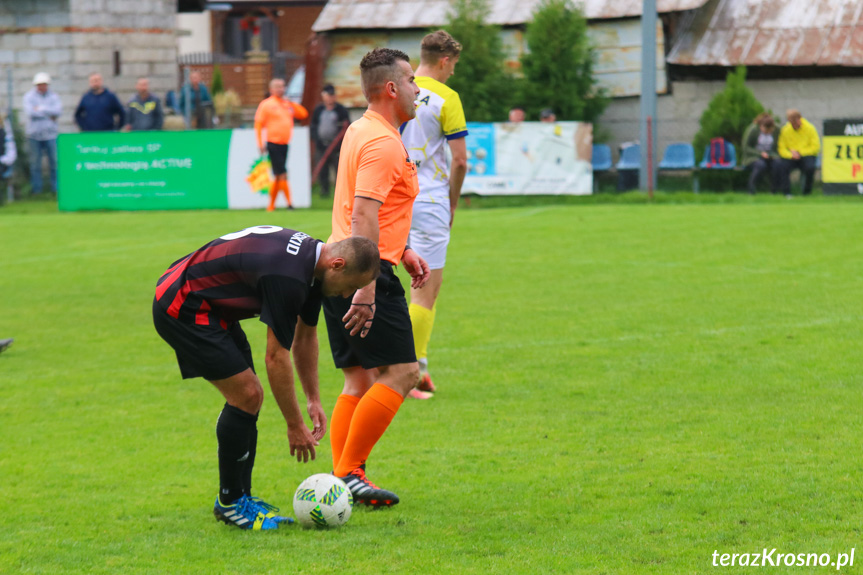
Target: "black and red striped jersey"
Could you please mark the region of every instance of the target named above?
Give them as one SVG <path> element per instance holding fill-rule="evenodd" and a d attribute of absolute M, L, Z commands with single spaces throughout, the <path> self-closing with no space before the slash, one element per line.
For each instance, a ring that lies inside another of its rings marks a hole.
<path fill-rule="evenodd" d="M 313 274 L 323 243 L 302 232 L 274 226 L 256 226 L 215 239 L 196 251 L 173 263 L 157 282 L 156 299 L 168 315 L 188 323 L 226 327 L 228 323 L 257 316 L 272 329 L 279 342 L 286 348 L 291 348 L 298 315 L 307 325 L 317 325 L 321 302 L 320 281 L 316 281 Z"/>

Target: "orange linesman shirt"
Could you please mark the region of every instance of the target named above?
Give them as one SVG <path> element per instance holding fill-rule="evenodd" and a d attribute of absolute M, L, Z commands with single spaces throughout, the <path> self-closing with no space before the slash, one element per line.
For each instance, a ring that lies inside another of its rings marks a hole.
<path fill-rule="evenodd" d="M 266 141 L 276 144 L 289 144 L 291 139 L 295 119 L 302 120 L 308 117 L 308 111 L 302 105 L 294 103 L 286 99 L 271 96 L 260 102 L 255 115 L 255 129 L 259 147 L 263 145 L 262 136 L 262 130 L 266 128 L 267 136 Z"/>
<path fill-rule="evenodd" d="M 366 111 L 361 118 L 349 126 L 342 144 L 335 189 L 331 236 L 327 243 L 339 241 L 351 236 L 351 221 L 355 196 L 377 200 L 382 204 L 378 213 L 379 225 L 379 249 L 381 259 L 399 265 L 409 235 L 414 200 L 419 192 L 416 167 L 404 146 L 397 130 L 376 112 Z"/>

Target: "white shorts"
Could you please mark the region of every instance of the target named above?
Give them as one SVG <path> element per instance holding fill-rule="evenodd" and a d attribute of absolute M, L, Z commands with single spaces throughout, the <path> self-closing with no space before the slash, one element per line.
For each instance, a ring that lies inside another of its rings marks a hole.
<path fill-rule="evenodd" d="M 419 202 L 414 202 L 412 220 L 408 243 L 410 247 L 426 260 L 431 270 L 444 268 L 445 264 L 447 248 L 450 238 L 450 210 L 448 204 Z"/>

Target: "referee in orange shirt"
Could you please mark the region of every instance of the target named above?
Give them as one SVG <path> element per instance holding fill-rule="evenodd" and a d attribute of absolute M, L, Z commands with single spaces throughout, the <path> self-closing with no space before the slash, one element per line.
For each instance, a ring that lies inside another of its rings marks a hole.
<path fill-rule="evenodd" d="M 323 305 L 331 349 L 336 367 L 343 370 L 345 381 L 343 391 L 336 403 L 331 420 L 331 442 L 335 475 L 344 480 L 357 502 L 378 506 L 388 506 L 400 502 L 397 494 L 370 483 L 365 474 L 366 459 L 389 425 L 409 391 L 419 382 L 419 372 L 405 292 L 393 269 L 401 262 L 412 279 L 411 286 L 419 289 L 428 281 L 430 273 L 427 263 L 407 245 L 414 200 L 419 192 L 416 168 L 401 140 L 398 127 L 415 116 L 418 89 L 407 54 L 397 50 L 378 47 L 365 56 L 360 64 L 362 88 L 369 105 L 363 117 L 350 125 L 343 141 L 336 182 L 330 243 L 352 236 L 365 236 L 379 246 L 381 273 L 378 280 L 361 289 L 350 299 L 337 297 L 325 298 Z"/>
<path fill-rule="evenodd" d="M 272 79 L 269 85 L 270 96 L 260 103 L 255 114 L 255 128 L 258 146 L 261 153 L 268 152 L 271 163 L 274 177 L 274 181 L 269 191 L 270 200 L 267 211 L 273 211 L 279 190 L 284 192 L 288 205 L 288 209 L 293 209 L 289 185 L 287 181 L 287 158 L 295 119 L 300 120 L 306 119 L 309 115 L 306 108 L 283 97 L 285 92 L 285 82 L 281 79 Z M 261 136 L 266 129 L 266 144 Z"/>

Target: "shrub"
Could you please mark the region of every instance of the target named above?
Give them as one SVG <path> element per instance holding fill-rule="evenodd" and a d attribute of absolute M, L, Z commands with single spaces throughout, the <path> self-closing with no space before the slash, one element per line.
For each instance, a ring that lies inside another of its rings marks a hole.
<path fill-rule="evenodd" d="M 580 9 L 573 5 L 570 0 L 542 0 L 527 26 L 525 37 L 528 50 L 520 57 L 524 76 L 522 83 L 522 104 L 531 120 L 539 119 L 539 110 L 549 107 L 553 109 L 558 120 L 594 122 L 603 112 L 608 102 L 605 91 L 599 88 L 593 70 L 597 57 L 594 47 L 587 34 L 587 21 Z"/>
<path fill-rule="evenodd" d="M 746 70 L 745 66 L 740 66 L 727 75 L 725 88 L 713 97 L 700 118 L 700 130 L 695 136 L 693 142 L 697 161 L 701 161 L 706 147 L 712 138 L 722 137 L 733 143 L 738 152 L 738 157 L 742 149 L 741 144 L 743 132 L 758 114 L 764 111 L 764 107 L 745 84 L 746 76 Z"/>
<path fill-rule="evenodd" d="M 219 65 L 214 65 L 214 67 L 211 84 L 211 94 L 214 98 L 218 94 L 224 92 L 224 88 L 222 75 L 221 70 Z"/>

